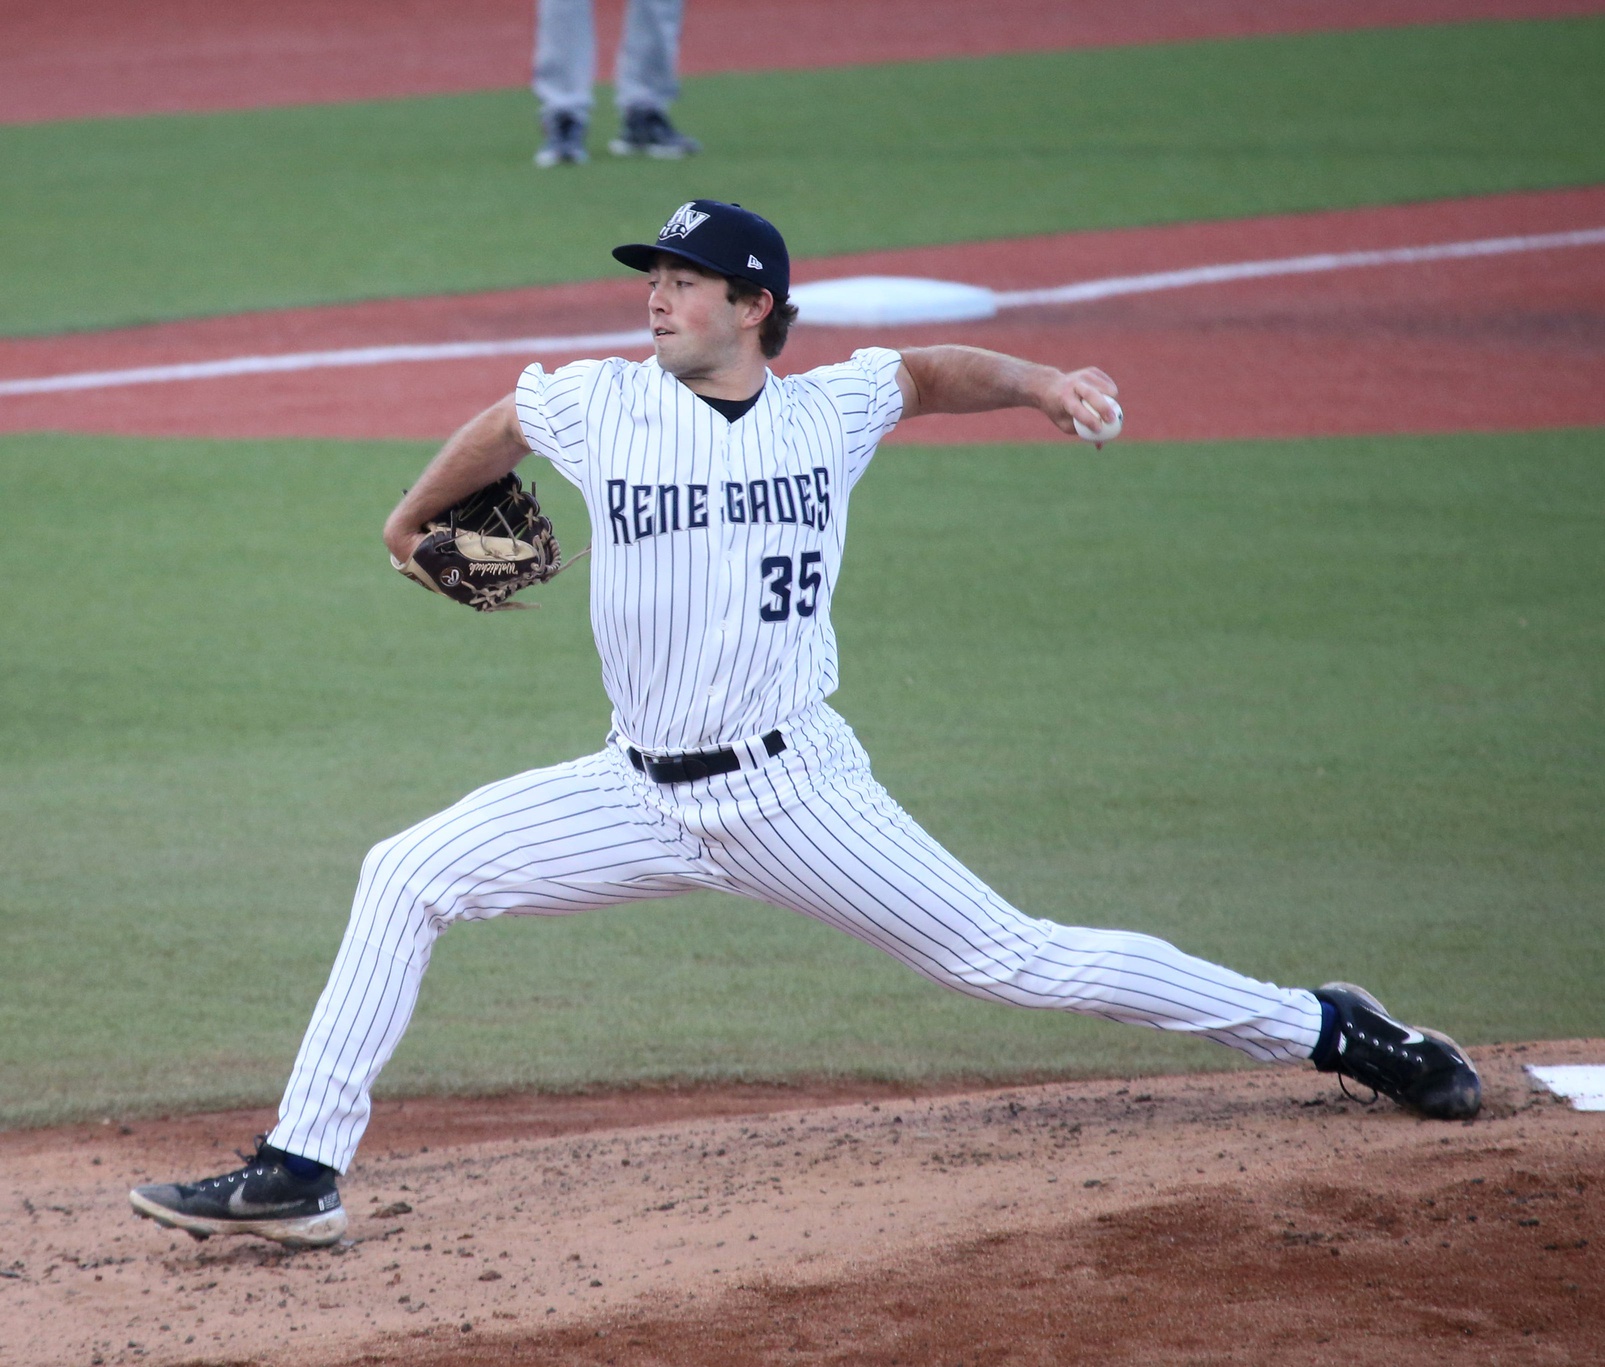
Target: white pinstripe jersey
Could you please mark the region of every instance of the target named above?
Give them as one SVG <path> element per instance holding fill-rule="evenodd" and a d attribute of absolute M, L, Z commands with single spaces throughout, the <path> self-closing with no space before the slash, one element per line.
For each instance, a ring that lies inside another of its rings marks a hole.
<path fill-rule="evenodd" d="M 858 350 L 849 361 L 782 378 L 769 374 L 757 404 L 733 424 L 655 363 L 612 359 L 574 362 L 548 374 L 537 363 L 521 375 L 515 400 L 525 438 L 583 493 L 592 523 L 591 618 L 617 731 L 642 750 L 661 752 L 705 749 L 761 735 L 834 691 L 838 682 L 837 646 L 829 609 L 843 554 L 849 492 L 902 412 L 896 350 Z"/>

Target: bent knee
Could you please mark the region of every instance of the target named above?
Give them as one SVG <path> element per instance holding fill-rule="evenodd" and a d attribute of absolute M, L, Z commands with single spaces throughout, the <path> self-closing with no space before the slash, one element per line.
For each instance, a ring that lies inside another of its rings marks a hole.
<path fill-rule="evenodd" d="M 450 880 L 442 877 L 447 873 L 438 857 L 432 859 L 429 842 L 416 840 L 417 828 L 377 842 L 364 858 L 353 908 L 353 917 L 375 925 L 394 925 L 399 922 L 434 922 L 442 928 L 454 918 L 455 909 L 447 892 Z"/>

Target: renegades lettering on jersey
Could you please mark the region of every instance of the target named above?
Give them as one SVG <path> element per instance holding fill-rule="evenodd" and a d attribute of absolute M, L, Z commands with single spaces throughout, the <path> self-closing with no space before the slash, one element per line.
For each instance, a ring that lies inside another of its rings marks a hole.
<path fill-rule="evenodd" d="M 633 484 L 621 479 L 606 480 L 611 541 L 615 546 L 675 531 L 705 529 L 709 525 L 707 484 Z M 725 481 L 721 521 L 734 524 L 779 523 L 804 526 L 823 532 L 830 518 L 830 471 L 821 465 L 810 472 L 741 481 Z"/>
<path fill-rule="evenodd" d="M 612 544 L 630 544 L 635 540 L 673 531 L 705 529 L 708 525 L 708 486 L 704 484 L 631 484 L 621 479 L 608 479 L 607 487 Z M 685 509 L 685 520 L 682 526 L 681 508 Z"/>
<path fill-rule="evenodd" d="M 801 524 L 822 532 L 828 523 L 830 514 L 830 471 L 824 467 L 814 467 L 810 474 L 781 475 L 747 482 L 729 481 L 724 483 L 724 520 L 729 523 L 774 523 Z"/>

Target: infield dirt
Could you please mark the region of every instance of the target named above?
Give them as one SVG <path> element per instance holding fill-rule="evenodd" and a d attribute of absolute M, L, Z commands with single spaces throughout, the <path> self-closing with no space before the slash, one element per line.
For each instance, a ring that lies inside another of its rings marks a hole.
<path fill-rule="evenodd" d="M 1605 1339 L 1605 1115 L 1579 1113 L 1527 1084 L 1523 1063 L 1599 1060 L 1605 1040 L 1491 1047 L 1474 1051 L 1486 1079 L 1485 1111 L 1473 1124 L 1438 1124 L 1344 1099 L 1333 1080 L 1303 1069 L 1046 1085 L 942 1096 L 879 1088 L 646 1091 L 604 1097 L 407 1102 L 385 1105 L 343 1190 L 353 1221 L 344 1247 L 296 1253 L 244 1238 L 198 1243 L 133 1218 L 125 1201 L 128 1185 L 234 1167 L 229 1148 L 268 1120 L 252 1113 L 0 1134 L 7 1233 L 0 1279 L 0 1334 L 10 1363 L 423 1363 L 748 1364 L 752 1363 L 1585 1362 Z"/>

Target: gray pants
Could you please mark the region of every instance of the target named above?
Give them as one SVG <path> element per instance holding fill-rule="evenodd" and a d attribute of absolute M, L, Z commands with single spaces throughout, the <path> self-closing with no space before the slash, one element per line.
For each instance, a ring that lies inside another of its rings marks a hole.
<path fill-rule="evenodd" d="M 538 0 L 532 87 L 545 117 L 561 113 L 587 117 L 592 105 L 591 89 L 596 69 L 595 36 L 591 0 Z M 665 112 L 680 91 L 675 74 L 684 0 L 629 0 L 615 69 L 616 103 L 620 109 L 647 108 Z"/>

